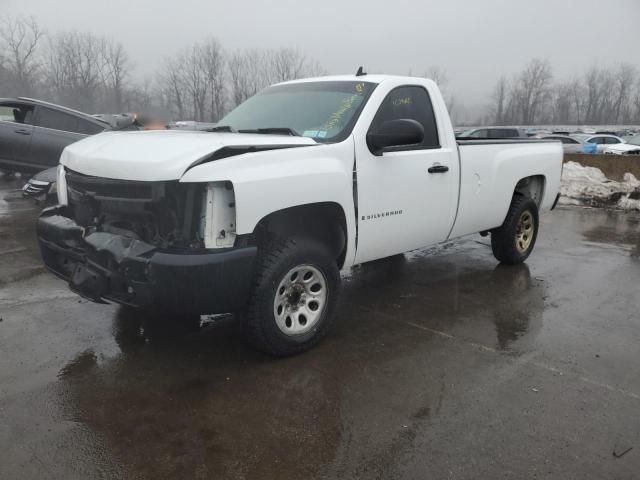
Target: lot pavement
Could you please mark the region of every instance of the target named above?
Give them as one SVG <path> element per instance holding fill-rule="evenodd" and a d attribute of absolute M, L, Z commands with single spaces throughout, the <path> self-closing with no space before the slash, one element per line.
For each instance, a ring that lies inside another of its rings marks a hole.
<path fill-rule="evenodd" d="M 501 267 L 493 260 L 487 238 L 475 236 L 434 248 L 357 267 L 344 277 L 344 290 L 335 327 L 323 343 L 308 354 L 277 360 L 255 352 L 244 344 L 234 317 L 206 318 L 199 329 L 161 329 L 137 315 L 114 306 L 92 304 L 78 298 L 41 266 L 33 232 L 38 209 L 19 197 L 19 180 L 0 179 L 0 479 L 184 478 L 257 479 L 358 478 L 367 479 L 472 479 L 487 478 L 629 479 L 640 478 L 640 215 L 564 207 L 544 217 L 538 246 L 525 266 Z"/>

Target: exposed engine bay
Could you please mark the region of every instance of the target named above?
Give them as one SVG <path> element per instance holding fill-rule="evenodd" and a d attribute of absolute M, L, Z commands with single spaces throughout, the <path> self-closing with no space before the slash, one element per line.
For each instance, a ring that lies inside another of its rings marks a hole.
<path fill-rule="evenodd" d="M 75 223 L 85 228 L 86 233 L 105 232 L 139 240 L 160 248 L 180 248 L 199 249 L 209 247 L 231 246 L 235 237 L 235 207 L 232 187 L 229 182 L 216 184 L 182 184 L 177 181 L 146 182 L 110 179 L 88 176 L 67 170 L 65 174 L 69 209 Z"/>

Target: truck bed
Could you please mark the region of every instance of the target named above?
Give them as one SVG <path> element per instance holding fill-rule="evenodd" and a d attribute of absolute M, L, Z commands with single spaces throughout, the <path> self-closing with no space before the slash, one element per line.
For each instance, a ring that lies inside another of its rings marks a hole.
<path fill-rule="evenodd" d="M 524 139 L 509 139 L 507 140 L 457 140 L 460 157 L 460 185 L 458 213 L 450 238 L 492 229 L 501 225 L 507 213 L 515 187 L 520 179 L 532 176 L 541 176 L 544 182 L 544 187 L 540 198 L 536 199 L 540 211 L 550 210 L 559 189 L 563 152 L 559 142 L 552 140 Z"/>

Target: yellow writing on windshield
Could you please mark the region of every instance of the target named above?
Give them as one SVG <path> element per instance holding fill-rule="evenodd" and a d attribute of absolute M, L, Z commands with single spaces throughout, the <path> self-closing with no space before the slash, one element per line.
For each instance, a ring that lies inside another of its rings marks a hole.
<path fill-rule="evenodd" d="M 360 98 L 360 94 L 355 94 L 343 99 L 337 111 L 332 114 L 323 127 L 325 130 L 329 130 L 338 126 L 340 123 L 344 114 L 352 108 L 356 102 Z"/>

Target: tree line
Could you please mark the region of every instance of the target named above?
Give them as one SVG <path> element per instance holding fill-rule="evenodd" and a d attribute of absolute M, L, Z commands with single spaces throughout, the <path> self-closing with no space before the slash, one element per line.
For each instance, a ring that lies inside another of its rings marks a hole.
<path fill-rule="evenodd" d="M 141 80 L 134 78 L 134 64 L 121 42 L 90 33 L 77 31 L 45 32 L 33 17 L 5 17 L 0 20 L 0 96 L 33 96 L 91 113 L 154 112 L 170 118 L 215 122 L 229 110 L 270 84 L 303 77 L 321 75 L 326 73 L 317 61 L 310 59 L 298 50 L 290 48 L 268 49 L 253 49 L 229 52 L 215 39 L 211 38 L 185 48 L 173 56 L 165 59 L 150 79 Z"/>
<path fill-rule="evenodd" d="M 187 47 L 162 62 L 149 79 L 139 79 L 134 74 L 134 64 L 123 45 L 118 41 L 86 32 L 74 31 L 45 32 L 33 17 L 5 17 L 0 20 L 0 96 L 33 96 L 91 113 L 150 112 L 171 119 L 184 119 L 215 122 L 231 109 L 269 84 L 298 78 L 326 74 L 321 65 L 298 50 L 289 48 L 228 51 L 213 37 Z M 533 59 L 523 70 L 510 77 L 504 76 L 498 80 L 488 103 L 475 123 L 500 125 L 571 124 L 640 124 L 640 74 L 634 65 L 622 64 L 613 68 L 594 66 L 570 80 L 555 79 L 551 65 L 547 60 Z M 454 115 L 464 108 L 449 91 L 447 73 L 435 65 L 425 72 L 425 76 L 436 80 L 444 90 L 445 100 Z"/>
<path fill-rule="evenodd" d="M 527 125 L 546 124 L 553 125 L 631 125 L 640 124 L 640 75 L 635 66 L 628 64 L 621 64 L 615 67 L 593 65 L 582 74 L 569 80 L 555 80 L 551 64 L 547 60 L 533 59 L 522 71 L 510 78 L 503 76 L 497 82 L 486 113 L 479 123 L 502 125 Z"/>

